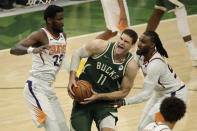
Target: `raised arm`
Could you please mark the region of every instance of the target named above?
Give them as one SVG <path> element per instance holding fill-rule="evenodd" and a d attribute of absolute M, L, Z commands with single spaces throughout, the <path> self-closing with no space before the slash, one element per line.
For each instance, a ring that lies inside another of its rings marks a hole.
<path fill-rule="evenodd" d="M 44 49 L 48 48 L 47 41 L 47 39 L 43 39 L 45 34 L 40 30 L 38 31 L 36 31 L 30 34 L 27 38 L 22 40 L 11 48 L 10 53 L 10 54 L 17 55 L 23 55 L 29 53 L 39 53 L 43 51 Z M 39 47 L 35 44 L 40 44 Z M 35 47 L 37 46 L 38 48 Z"/>
<path fill-rule="evenodd" d="M 70 74 L 68 87 L 68 91 L 71 92 L 72 95 L 74 95 L 74 94 L 71 89 L 72 84 L 73 85 L 76 86 L 76 81 L 75 79 L 77 75 L 77 71 L 80 64 L 80 62 L 82 58 L 86 58 L 90 56 L 93 57 L 95 57 L 103 53 L 107 47 L 108 46 L 108 42 L 100 39 L 96 39 L 90 42 L 78 49 L 74 52 L 71 59 Z"/>

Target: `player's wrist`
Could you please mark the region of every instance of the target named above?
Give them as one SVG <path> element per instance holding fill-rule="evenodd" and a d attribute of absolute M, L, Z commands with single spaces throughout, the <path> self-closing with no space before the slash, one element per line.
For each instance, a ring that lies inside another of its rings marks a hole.
<path fill-rule="evenodd" d="M 124 106 L 128 104 L 126 100 L 126 98 L 125 98 L 123 99 L 122 100 L 122 106 Z"/>
<path fill-rule="evenodd" d="M 36 48 L 34 48 L 30 46 L 29 48 L 28 46 L 27 53 L 30 54 L 34 52 L 32 51 Z"/>

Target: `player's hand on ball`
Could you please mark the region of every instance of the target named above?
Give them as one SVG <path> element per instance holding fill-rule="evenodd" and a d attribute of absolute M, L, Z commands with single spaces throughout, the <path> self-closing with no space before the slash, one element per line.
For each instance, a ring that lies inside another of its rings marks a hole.
<path fill-rule="evenodd" d="M 72 84 L 75 86 L 70 85 L 72 86 L 69 85 L 70 88 L 71 86 L 71 91 L 72 91 L 74 95 L 73 96 L 74 99 L 80 103 L 80 102 L 84 102 L 85 99 L 91 97 L 93 95 L 92 86 L 88 81 L 84 80 L 78 80 L 76 81 L 75 79 L 76 85 Z"/>
<path fill-rule="evenodd" d="M 73 88 L 77 87 L 76 80 L 74 79 L 72 80 L 70 80 L 68 86 L 67 90 L 69 95 L 73 100 L 75 95 L 73 92 L 72 89 Z"/>
<path fill-rule="evenodd" d="M 95 90 L 94 92 L 92 88 L 91 91 L 93 94 L 91 97 L 84 99 L 85 100 L 79 103 L 81 104 L 87 104 L 98 99 L 98 93 L 96 93 Z"/>

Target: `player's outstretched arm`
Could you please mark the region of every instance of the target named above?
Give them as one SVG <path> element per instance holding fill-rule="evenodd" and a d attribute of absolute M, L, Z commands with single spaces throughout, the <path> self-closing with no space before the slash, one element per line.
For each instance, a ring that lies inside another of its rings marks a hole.
<path fill-rule="evenodd" d="M 150 98 L 153 91 L 155 87 L 158 83 L 160 74 L 163 69 L 165 69 L 165 65 L 166 66 L 161 60 L 156 60 L 150 63 L 149 64 L 147 68 L 147 73 L 144 79 L 144 82 L 142 87 L 142 91 L 140 93 L 129 98 L 125 98 L 125 104 L 128 105 L 133 104 L 137 104 L 145 101 L 149 99 Z"/>
<path fill-rule="evenodd" d="M 30 34 L 27 38 L 22 40 L 11 48 L 10 53 L 10 54 L 17 55 L 22 55 L 30 53 L 39 53 L 43 51 L 48 48 L 50 47 L 48 45 L 44 45 L 43 42 L 42 37 L 43 39 L 43 32 L 42 34 L 41 30 L 37 31 L 36 31 Z M 37 46 L 34 44 L 40 44 L 40 46 L 36 48 L 33 46 Z"/>
<path fill-rule="evenodd" d="M 136 104 L 143 102 L 150 98 L 151 95 L 155 86 L 155 84 L 147 82 L 148 81 L 144 81 L 143 85 L 142 90 L 140 93 L 129 98 L 125 98 L 124 101 L 125 99 L 125 105 Z"/>

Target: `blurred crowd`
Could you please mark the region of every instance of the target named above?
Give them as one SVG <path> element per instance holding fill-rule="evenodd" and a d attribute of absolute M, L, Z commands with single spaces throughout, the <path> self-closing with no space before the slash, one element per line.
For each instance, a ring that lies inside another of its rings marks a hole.
<path fill-rule="evenodd" d="M 31 7 L 36 6 L 42 4 L 49 4 L 53 1 L 57 1 L 55 0 L 0 0 L 0 11 L 6 11 L 4 12 L 9 11 L 13 11 L 15 7 Z"/>

